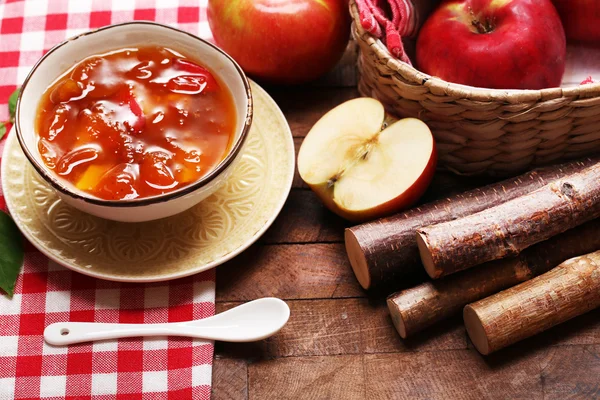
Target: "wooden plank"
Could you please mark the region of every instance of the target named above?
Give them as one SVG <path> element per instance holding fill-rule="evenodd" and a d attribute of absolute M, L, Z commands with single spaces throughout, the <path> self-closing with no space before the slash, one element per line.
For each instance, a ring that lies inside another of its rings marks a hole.
<path fill-rule="evenodd" d="M 553 348 L 553 352 L 547 363 L 543 366 L 542 378 L 544 387 L 544 399 L 552 400 L 575 399 L 600 399 L 600 345 L 594 345 L 592 346 L 566 346 Z"/>
<path fill-rule="evenodd" d="M 262 240 L 265 243 L 271 244 L 286 243 L 343 242 L 344 228 L 349 224 L 326 208 L 311 190 L 292 190 L 280 214 L 272 226 L 265 234 Z"/>
<path fill-rule="evenodd" d="M 364 390 L 365 386 L 363 374 L 362 356 L 351 355 L 350 356 L 310 357 L 298 357 L 282 358 L 254 363 L 249 365 L 249 399 L 272 400 L 293 399 L 314 400 L 318 399 L 337 400 L 362 400 L 366 398 Z"/>
<path fill-rule="evenodd" d="M 359 96 L 358 92 L 356 88 L 331 88 L 300 86 L 294 87 L 277 88 L 277 87 L 266 88 L 269 93 L 275 100 L 283 112 L 290 126 L 294 137 L 305 137 L 308 132 L 317 121 L 329 110 L 348 100 Z"/>
<path fill-rule="evenodd" d="M 293 181 L 292 186 L 293 189 L 309 189 L 308 185 L 304 183 L 299 174 L 297 167 L 296 166 L 294 173 Z M 303 138 L 294 138 L 295 156 L 296 164 L 297 166 L 297 157 Z"/>
<path fill-rule="evenodd" d="M 445 350 L 466 348 L 466 334 L 460 322 L 456 321 L 442 329 L 435 330 L 414 341 L 403 341 L 396 332 L 390 320 L 384 300 L 372 301 L 360 298 L 347 299 L 305 300 L 287 300 L 291 310 L 290 318 L 287 324 L 279 333 L 264 341 L 244 344 L 233 344 L 217 343 L 216 354 L 228 357 L 252 359 L 266 359 L 295 356 L 319 356 L 390 352 Z M 216 312 L 221 312 L 240 304 L 239 302 L 218 303 Z"/>
<path fill-rule="evenodd" d="M 579 344 L 590 345 L 600 345 L 600 308 L 585 314 L 565 323 L 557 326 L 547 332 L 548 336 L 552 337 L 554 345 L 575 345 Z M 542 335 L 547 335 L 544 332 Z"/>
<path fill-rule="evenodd" d="M 319 356 L 349 354 L 365 354 L 411 352 L 422 352 L 467 349 L 466 334 L 460 316 L 425 331 L 416 337 L 408 340 L 402 340 L 394 328 L 383 300 L 373 300 L 362 298 L 347 299 L 309 300 L 291 300 L 287 302 L 291 309 L 291 316 L 287 325 L 276 335 L 264 341 L 245 344 L 233 344 L 217 343 L 216 353 L 222 356 L 251 359 L 267 359 L 294 356 Z M 598 316 L 590 312 L 589 319 L 584 320 L 579 318 L 572 321 L 574 329 L 554 329 L 524 341 L 487 359 L 493 362 L 498 363 L 531 348 L 544 349 L 554 346 L 598 343 Z M 217 312 L 221 312 L 240 304 L 240 302 L 217 302 Z M 562 324 L 561 328 L 566 328 L 568 324 Z"/>
<path fill-rule="evenodd" d="M 420 200 L 419 204 L 430 202 L 437 199 L 447 197 L 453 194 L 462 192 L 486 185 L 501 179 L 497 178 L 472 176 L 460 176 L 448 171 L 438 170 L 426 192 Z"/>
<path fill-rule="evenodd" d="M 361 342 L 361 312 L 359 299 L 337 299 L 335 300 L 296 301 L 290 301 L 291 317 L 288 323 L 280 333 L 273 338 L 271 354 L 278 357 L 293 356 L 322 355 L 357 354 L 362 353 Z"/>
<path fill-rule="evenodd" d="M 219 358 L 215 358 L 213 362 L 212 382 L 212 394 L 211 398 L 214 400 L 243 400 L 248 399 L 247 370 L 247 363 L 243 360 Z"/>
<path fill-rule="evenodd" d="M 241 357 L 257 359 L 266 359 L 295 356 L 318 356 L 362 353 L 361 340 L 361 302 L 357 299 L 336 299 L 326 300 L 287 301 L 291 312 L 289 321 L 280 332 L 270 338 L 256 343 L 221 346 L 217 344 L 217 353 L 232 357 Z M 240 303 L 217 303 L 217 312 L 224 311 Z"/>
<path fill-rule="evenodd" d="M 458 317 L 435 326 L 410 339 L 404 340 L 398 334 L 392 323 L 387 306 L 384 300 L 376 301 L 365 299 L 357 299 L 361 304 L 362 336 L 362 346 L 364 353 L 384 353 L 414 351 L 428 351 L 462 349 L 467 349 L 467 335 L 462 322 L 462 318 Z"/>
<path fill-rule="evenodd" d="M 363 297 L 365 294 L 358 284 L 349 264 L 343 244 L 272 245 L 256 244 L 239 256 L 217 268 L 217 301 L 246 301 L 267 296 L 273 296 L 286 299 L 332 298 Z"/>
<path fill-rule="evenodd" d="M 374 400 L 383 399 L 471 399 L 475 400 L 486 399 L 543 399 L 539 362 L 541 358 L 536 354 L 513 358 L 509 363 L 492 366 L 474 350 L 451 350 L 444 351 L 365 355 L 365 377 L 367 398 Z"/>
<path fill-rule="evenodd" d="M 217 343 L 216 353 L 222 356 L 255 360 L 294 356 L 320 356 L 350 354 L 365 354 L 411 352 L 422 352 L 467 349 L 466 333 L 460 316 L 427 330 L 413 338 L 406 340 L 401 339 L 394 328 L 384 301 L 361 298 L 345 299 L 287 301 L 292 311 L 289 322 L 278 334 L 264 341 L 245 344 L 233 344 Z M 588 319 L 576 319 L 572 321 L 573 329 L 566 329 L 567 323 L 542 334 L 524 341 L 489 358 L 491 362 L 499 363 L 530 348 L 544 349 L 554 346 L 598 343 L 598 314 L 590 313 Z M 218 303 L 216 312 L 222 312 L 241 303 L 237 302 Z"/>

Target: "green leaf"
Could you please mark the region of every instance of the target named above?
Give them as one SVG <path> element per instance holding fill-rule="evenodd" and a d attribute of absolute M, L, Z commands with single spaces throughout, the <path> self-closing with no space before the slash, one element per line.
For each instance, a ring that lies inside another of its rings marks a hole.
<path fill-rule="evenodd" d="M 0 210 L 0 287 L 12 298 L 16 281 L 23 263 L 24 253 L 22 241 L 20 233 L 17 227 L 11 218 L 5 213 Z"/>
<path fill-rule="evenodd" d="M 10 122 L 14 122 L 15 117 L 17 100 L 20 92 L 20 88 L 18 88 L 10 95 L 8 104 L 9 108 Z"/>
<path fill-rule="evenodd" d="M 6 127 L 5 123 L 1 122 L 0 123 L 0 139 L 2 139 L 6 133 Z"/>

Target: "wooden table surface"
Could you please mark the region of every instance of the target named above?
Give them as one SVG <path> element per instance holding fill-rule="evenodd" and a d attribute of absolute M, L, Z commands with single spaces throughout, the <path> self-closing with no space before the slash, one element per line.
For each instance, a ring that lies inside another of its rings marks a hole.
<path fill-rule="evenodd" d="M 487 357 L 481 356 L 469 341 L 460 316 L 427 331 L 410 340 L 402 340 L 395 331 L 387 311 L 384 298 L 367 294 L 357 283 L 346 256 L 343 243 L 345 222 L 325 209 L 296 173 L 292 191 L 282 212 L 272 227 L 259 242 L 240 256 L 217 269 L 217 312 L 260 297 L 273 296 L 286 300 L 292 310 L 290 320 L 280 333 L 267 340 L 249 344 L 216 343 L 213 376 L 213 400 L 250 399 L 254 400 L 285 399 L 517 399 L 600 399 L 600 309 Z M 354 88 L 335 89 L 308 88 L 269 90 L 289 121 L 297 151 L 308 130 L 328 109 L 359 95 Z M 485 183 L 482 179 L 466 179 L 439 172 L 425 198 L 430 200 L 446 194 Z"/>

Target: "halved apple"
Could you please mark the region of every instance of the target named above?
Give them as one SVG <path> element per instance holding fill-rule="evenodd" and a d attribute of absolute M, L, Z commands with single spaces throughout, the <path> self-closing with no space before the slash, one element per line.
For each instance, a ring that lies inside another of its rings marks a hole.
<path fill-rule="evenodd" d="M 434 139 L 427 125 L 418 119 L 411 118 L 401 119 L 386 127 L 384 106 L 373 98 L 358 98 L 346 102 L 328 112 L 314 125 L 302 143 L 298 157 L 298 169 L 301 177 L 320 198 L 329 209 L 346 219 L 357 222 L 384 216 L 408 207 L 417 201 L 427 188 L 434 175 L 437 157 Z"/>

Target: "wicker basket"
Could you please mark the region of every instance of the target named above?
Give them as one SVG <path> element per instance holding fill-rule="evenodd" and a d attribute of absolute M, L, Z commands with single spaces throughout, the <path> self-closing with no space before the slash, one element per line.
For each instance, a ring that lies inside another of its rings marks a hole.
<path fill-rule="evenodd" d="M 361 94 L 379 99 L 388 111 L 399 116 L 418 117 L 427 123 L 435 136 L 439 152 L 439 166 L 463 174 L 511 175 L 537 166 L 591 154 L 600 150 L 600 84 L 596 83 L 569 88 L 556 88 L 540 90 L 516 90 L 512 91 L 483 89 L 450 83 L 423 73 L 393 57 L 382 42 L 363 29 L 360 23 L 355 0 L 350 0 L 350 10 L 353 20 L 352 33 L 360 48 L 358 66 L 361 75 L 358 88 Z"/>

